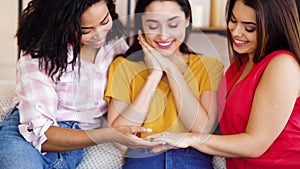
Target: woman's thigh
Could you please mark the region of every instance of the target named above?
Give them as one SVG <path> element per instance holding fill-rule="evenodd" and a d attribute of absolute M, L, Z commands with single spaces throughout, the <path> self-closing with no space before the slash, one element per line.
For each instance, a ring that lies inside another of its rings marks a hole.
<path fill-rule="evenodd" d="M 19 113 L 16 108 L 10 115 L 6 116 L 0 124 L 0 163 L 1 169 L 12 169 L 33 168 L 37 169 L 46 168 L 75 168 L 79 164 L 82 159 L 83 155 L 83 149 L 65 152 L 55 152 L 47 153 L 44 155 L 37 150 L 28 142 L 20 135 L 18 127 L 19 123 Z M 78 128 L 75 122 L 60 122 L 59 125 L 66 128 Z"/>
<path fill-rule="evenodd" d="M 174 149 L 158 154 L 151 154 L 150 150 L 141 149 L 135 150 L 131 150 L 127 153 L 127 157 L 125 157 L 125 162 L 122 168 L 125 169 L 133 169 L 137 168 L 150 169 L 213 169 L 212 162 L 212 157 L 209 155 L 200 152 L 192 148 L 186 148 L 184 149 Z"/>
<path fill-rule="evenodd" d="M 21 136 L 18 129 L 19 121 L 19 117 L 18 110 L 16 110 L 7 116 L 5 118 L 0 124 L 0 165 L 2 169 L 15 169 L 30 168 L 34 168 L 38 169 L 43 168 L 43 164 L 41 163 L 42 159 L 41 154 L 29 143 Z"/>
<path fill-rule="evenodd" d="M 153 154 L 148 150 L 150 149 L 136 149 L 134 150 L 128 150 L 130 151 L 126 153 L 126 157 L 124 159 L 124 163 L 122 167 L 122 169 L 134 169 L 138 168 L 145 169 L 163 169 L 165 164 L 165 158 L 164 160 L 165 154 L 166 153 Z"/>
<path fill-rule="evenodd" d="M 193 148 L 189 147 L 188 148 L 180 149 L 176 149 L 170 150 L 166 152 L 166 168 L 191 169 L 213 169 L 212 160 L 212 156 L 209 155 L 201 152 Z"/>

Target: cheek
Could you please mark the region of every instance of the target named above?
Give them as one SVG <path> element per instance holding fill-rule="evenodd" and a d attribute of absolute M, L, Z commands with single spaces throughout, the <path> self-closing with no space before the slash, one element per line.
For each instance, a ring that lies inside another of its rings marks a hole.
<path fill-rule="evenodd" d="M 177 41 L 182 42 L 184 41 L 185 37 L 185 30 L 180 30 L 182 31 L 173 32 L 171 35 L 171 37 L 174 37 Z"/>
<path fill-rule="evenodd" d="M 155 42 L 153 42 L 155 38 L 157 35 L 156 33 L 146 33 L 144 34 L 145 36 L 144 37 L 147 43 L 148 42 L 152 47 L 153 45 L 151 44 Z"/>
<path fill-rule="evenodd" d="M 84 44 L 91 39 L 92 36 L 88 34 L 86 35 L 82 35 L 81 39 L 81 43 Z"/>
<path fill-rule="evenodd" d="M 250 34 L 247 36 L 248 40 L 252 43 L 252 47 L 255 47 L 256 49 L 257 43 L 257 38 L 256 33 L 251 33 L 253 34 Z"/>

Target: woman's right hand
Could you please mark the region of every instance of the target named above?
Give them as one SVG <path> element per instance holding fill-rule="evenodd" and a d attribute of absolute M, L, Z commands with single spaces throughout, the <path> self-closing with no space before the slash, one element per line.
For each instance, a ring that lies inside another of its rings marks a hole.
<path fill-rule="evenodd" d="M 148 128 L 137 126 L 118 126 L 118 127 L 111 128 L 113 127 L 104 128 L 93 130 L 87 130 L 86 133 L 89 138 L 96 144 L 100 144 L 106 142 L 113 142 L 118 143 L 130 148 L 149 148 L 157 146 L 164 144 L 164 142 L 160 141 L 156 142 L 152 142 L 152 141 L 137 137 L 136 134 L 139 133 L 147 133 L 152 132 L 152 130 Z"/>
<path fill-rule="evenodd" d="M 162 76 L 163 72 L 161 65 L 159 63 L 154 56 L 155 55 L 159 54 L 158 52 L 147 43 L 141 32 L 142 31 L 139 31 L 138 38 L 140 44 L 143 50 L 145 57 L 144 55 L 144 60 L 147 66 L 151 71 L 151 73 L 156 73 Z"/>
<path fill-rule="evenodd" d="M 114 130 L 115 137 L 113 138 L 117 139 L 114 141 L 117 142 L 129 148 L 146 148 L 153 147 L 164 144 L 164 142 L 152 142 L 152 141 L 137 137 L 136 134 L 139 133 L 147 133 L 152 132 L 152 129 L 147 128 L 138 126 L 118 126 L 118 127 L 111 129 Z"/>

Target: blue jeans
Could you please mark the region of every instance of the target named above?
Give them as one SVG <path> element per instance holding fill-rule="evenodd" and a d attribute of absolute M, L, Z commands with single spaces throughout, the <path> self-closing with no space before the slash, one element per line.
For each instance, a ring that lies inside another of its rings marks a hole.
<path fill-rule="evenodd" d="M 213 169 L 212 162 L 212 156 L 201 152 L 193 148 L 189 147 L 188 148 L 172 149 L 162 153 L 154 154 L 148 149 L 142 149 L 128 150 L 125 156 L 125 162 L 121 169 L 134 169 L 138 168 L 145 169 Z"/>
<path fill-rule="evenodd" d="M 20 135 L 18 128 L 20 118 L 18 109 L 14 109 L 14 111 L 3 120 L 0 124 L 0 168 L 3 169 L 75 169 L 78 164 L 79 164 L 83 157 L 83 149 L 76 150 L 64 152 L 49 152 L 44 155 L 38 151 Z M 75 128 L 79 129 L 78 125 L 74 122 L 58 122 L 59 126 L 66 128 Z"/>

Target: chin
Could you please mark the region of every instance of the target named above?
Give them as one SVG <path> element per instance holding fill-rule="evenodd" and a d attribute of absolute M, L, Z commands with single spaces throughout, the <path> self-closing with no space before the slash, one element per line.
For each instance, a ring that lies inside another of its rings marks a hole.
<path fill-rule="evenodd" d="M 161 55 L 165 57 L 169 57 L 173 55 L 174 55 L 174 51 L 169 50 L 165 50 L 161 49 L 157 51 L 161 54 Z"/>

